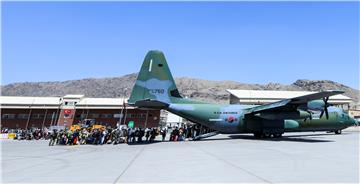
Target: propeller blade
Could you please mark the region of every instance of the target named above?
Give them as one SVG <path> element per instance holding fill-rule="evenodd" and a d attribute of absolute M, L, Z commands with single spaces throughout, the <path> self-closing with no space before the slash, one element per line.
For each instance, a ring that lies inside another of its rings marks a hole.
<path fill-rule="evenodd" d="M 322 110 L 320 114 L 320 119 L 321 119 L 324 113 L 324 110 Z"/>
<path fill-rule="evenodd" d="M 323 97 L 324 105 L 324 109 L 321 111 L 320 118 L 323 116 L 324 112 L 325 112 L 326 119 L 329 119 L 329 116 L 327 107 L 332 106 L 328 103 L 329 97 L 325 97 L 324 99 Z"/>
<path fill-rule="evenodd" d="M 304 118 L 304 122 L 306 122 L 308 118 L 309 118 L 310 122 L 312 119 L 312 112 L 310 110 L 306 110 L 307 113 L 309 113 L 309 117 L 305 117 L 307 118 Z"/>
<path fill-rule="evenodd" d="M 310 116 L 309 117 L 310 120 L 312 120 L 312 112 L 308 110 L 307 112 L 308 112 Z"/>
<path fill-rule="evenodd" d="M 326 106 L 324 110 L 325 110 L 326 119 L 329 119 L 329 116 L 327 107 Z"/>

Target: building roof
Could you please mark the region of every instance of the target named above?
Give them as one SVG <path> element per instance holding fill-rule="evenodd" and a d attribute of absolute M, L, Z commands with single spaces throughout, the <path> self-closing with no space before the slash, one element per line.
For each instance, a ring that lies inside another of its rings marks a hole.
<path fill-rule="evenodd" d="M 13 96 L 0 96 L 0 102 L 1 108 L 33 108 L 37 109 L 44 108 L 58 108 L 63 104 L 66 99 L 79 99 L 78 103 L 76 103 L 75 108 L 87 108 L 92 109 L 96 108 L 111 109 L 116 109 L 121 108 L 127 103 L 127 99 L 121 98 L 84 98 L 83 95 L 67 95 L 63 97 L 35 97 Z M 126 108 L 132 108 L 131 106 Z"/>
<path fill-rule="evenodd" d="M 125 106 L 127 103 L 127 99 L 123 98 L 83 98 L 76 104 L 76 108 L 87 108 L 91 109 L 96 108 L 111 108 L 118 109 L 123 107 L 125 102 Z M 133 107 L 128 107 L 127 105 L 127 108 L 131 108 Z"/>
<path fill-rule="evenodd" d="M 58 105 L 62 102 L 60 102 L 60 97 L 33 97 L 15 96 L 0 96 L 0 103 L 1 105 L 5 104 L 22 105 Z"/>
<path fill-rule="evenodd" d="M 316 93 L 318 91 L 285 91 L 263 90 L 237 90 L 227 89 L 226 91 L 240 100 L 240 104 L 241 102 L 248 103 L 268 103 L 277 101 L 290 98 Z M 329 98 L 329 102 L 332 103 L 340 104 L 344 104 L 352 102 L 352 99 L 344 95 L 340 94 L 338 95 L 330 96 Z"/>

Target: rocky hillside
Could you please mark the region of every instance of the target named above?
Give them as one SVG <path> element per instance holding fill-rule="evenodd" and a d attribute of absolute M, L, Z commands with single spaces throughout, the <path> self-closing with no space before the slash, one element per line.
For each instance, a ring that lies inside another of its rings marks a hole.
<path fill-rule="evenodd" d="M 1 90 L 3 96 L 62 96 L 68 94 L 84 94 L 88 97 L 116 97 L 129 96 L 132 88 L 136 79 L 136 73 L 120 77 L 108 78 L 101 78 L 97 79 L 93 78 L 77 80 L 72 80 L 60 82 L 33 82 L 15 83 L 3 86 L 1 86 Z M 184 96 L 206 101 L 225 103 L 228 103 L 229 94 L 224 89 L 244 89 L 267 90 L 304 90 L 308 91 L 331 90 L 333 89 L 345 91 L 345 95 L 349 96 L 359 103 L 359 90 L 354 89 L 339 83 L 327 80 L 298 80 L 290 85 L 284 85 L 277 83 L 270 83 L 265 85 L 255 84 L 249 84 L 232 81 L 213 81 L 183 77 L 175 79 L 180 92 Z"/>

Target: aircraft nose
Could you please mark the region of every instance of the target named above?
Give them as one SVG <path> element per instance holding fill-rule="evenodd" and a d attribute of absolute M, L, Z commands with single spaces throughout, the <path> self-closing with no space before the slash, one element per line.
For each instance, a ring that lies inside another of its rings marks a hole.
<path fill-rule="evenodd" d="M 353 118 L 349 116 L 348 115 L 349 120 L 347 122 L 348 125 L 351 126 L 355 124 L 356 122 L 357 121 Z"/>
<path fill-rule="evenodd" d="M 357 123 L 357 120 L 354 118 L 350 117 L 351 121 L 353 125 Z"/>

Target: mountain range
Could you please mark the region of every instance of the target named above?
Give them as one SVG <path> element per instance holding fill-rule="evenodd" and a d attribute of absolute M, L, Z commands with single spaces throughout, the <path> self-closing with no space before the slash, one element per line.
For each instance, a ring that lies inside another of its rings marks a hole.
<path fill-rule="evenodd" d="M 250 84 L 233 81 L 215 81 L 185 77 L 180 77 L 175 79 L 179 92 L 184 96 L 204 101 L 223 103 L 229 103 L 229 94 L 224 90 L 229 89 L 267 90 L 279 90 L 302 91 L 338 90 L 345 91 L 344 95 L 348 96 L 354 100 L 354 103 L 359 104 L 359 90 L 347 86 L 330 80 L 310 80 L 300 79 L 289 85 L 279 84 L 280 83 L 257 84 Z M 14 83 L 1 86 L 1 95 L 6 96 L 63 96 L 67 94 L 83 94 L 87 97 L 129 97 L 133 86 L 136 79 L 137 73 L 133 73 L 121 77 L 101 78 L 91 78 L 76 80 L 45 82 L 28 82 Z"/>

